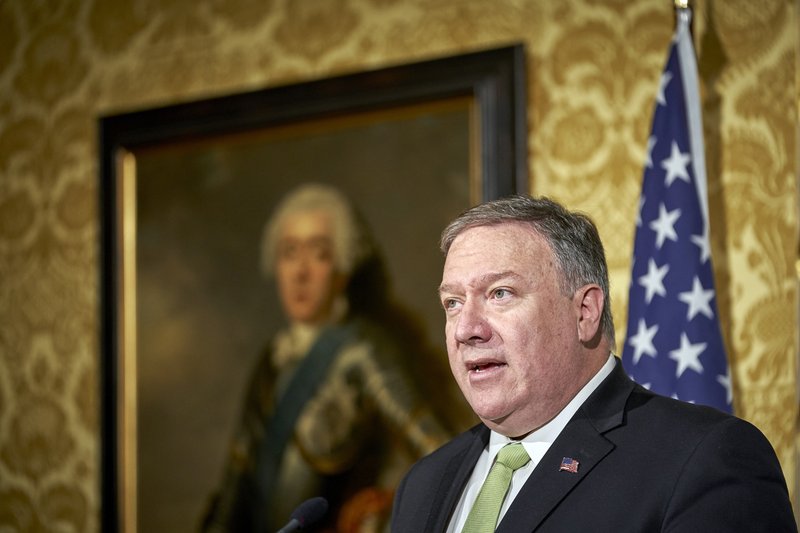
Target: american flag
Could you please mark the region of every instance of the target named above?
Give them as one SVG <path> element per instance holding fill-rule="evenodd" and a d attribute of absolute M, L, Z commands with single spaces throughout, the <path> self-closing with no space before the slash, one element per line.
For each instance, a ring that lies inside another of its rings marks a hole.
<path fill-rule="evenodd" d="M 705 167 L 696 62 L 689 29 L 691 14 L 688 9 L 679 9 L 676 31 L 671 45 L 667 64 L 661 78 L 648 146 L 635 236 L 633 266 L 630 289 L 627 334 L 622 361 L 632 378 L 655 392 L 689 402 L 713 406 L 727 412 L 732 412 L 732 387 L 718 318 L 710 250 Z"/>
<path fill-rule="evenodd" d="M 578 473 L 579 461 L 569 457 L 564 457 L 561 462 L 560 466 L 559 471 L 566 471 L 572 473 Z"/>

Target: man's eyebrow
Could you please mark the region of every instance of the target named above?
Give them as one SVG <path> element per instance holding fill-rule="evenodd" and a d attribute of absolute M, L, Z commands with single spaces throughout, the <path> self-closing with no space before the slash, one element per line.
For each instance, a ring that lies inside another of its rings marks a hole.
<path fill-rule="evenodd" d="M 490 284 L 499 280 L 508 278 L 515 279 L 521 279 L 522 277 L 517 272 L 510 270 L 506 270 L 504 271 L 487 273 L 481 276 L 477 279 L 477 283 L 481 285 Z M 456 284 L 444 283 L 439 286 L 438 291 L 440 295 L 444 293 L 451 293 L 458 292 Z"/>
<path fill-rule="evenodd" d="M 453 285 L 449 284 L 441 284 L 438 288 L 437 292 L 440 296 L 444 293 L 450 293 L 454 292 Z"/>

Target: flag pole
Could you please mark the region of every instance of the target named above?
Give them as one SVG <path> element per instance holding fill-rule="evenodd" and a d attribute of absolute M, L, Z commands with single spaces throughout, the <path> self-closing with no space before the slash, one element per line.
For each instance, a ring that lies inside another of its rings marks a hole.
<path fill-rule="evenodd" d="M 688 12 L 691 16 L 692 8 L 690 0 L 673 0 L 674 10 L 674 17 L 675 27 L 677 28 L 678 23 L 681 13 L 686 13 Z M 689 30 L 689 34 L 693 36 L 693 26 L 690 15 Z"/>
<path fill-rule="evenodd" d="M 710 234 L 710 225 L 708 209 L 707 180 L 705 161 L 704 139 L 699 96 L 699 79 L 695 52 L 691 33 L 692 23 L 692 11 L 689 5 L 689 0 L 673 0 L 676 7 L 677 28 L 676 35 L 682 76 L 686 94 L 696 94 L 697 98 L 687 98 L 686 104 L 687 108 L 690 146 L 693 154 L 692 164 L 694 168 L 696 185 L 700 201 L 700 205 L 705 224 L 706 232 Z"/>

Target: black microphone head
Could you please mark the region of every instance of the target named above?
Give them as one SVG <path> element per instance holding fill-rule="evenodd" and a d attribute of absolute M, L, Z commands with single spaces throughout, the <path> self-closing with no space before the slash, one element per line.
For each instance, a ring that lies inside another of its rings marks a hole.
<path fill-rule="evenodd" d="M 326 499 L 322 497 L 314 497 L 303 502 L 291 513 L 291 518 L 298 521 L 301 529 L 314 524 L 321 520 L 327 512 L 329 505 Z"/>

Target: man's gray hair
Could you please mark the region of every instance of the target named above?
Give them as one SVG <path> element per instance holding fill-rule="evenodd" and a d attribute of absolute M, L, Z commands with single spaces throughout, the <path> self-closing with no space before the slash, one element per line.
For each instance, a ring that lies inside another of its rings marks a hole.
<path fill-rule="evenodd" d="M 510 222 L 521 222 L 527 224 L 546 240 L 554 254 L 561 275 L 561 290 L 567 296 L 571 296 L 580 288 L 591 283 L 599 285 L 604 293 L 604 306 L 601 317 L 601 329 L 612 347 L 616 341 L 610 300 L 608 269 L 603 246 L 596 227 L 592 220 L 585 214 L 570 211 L 561 205 L 545 197 L 534 198 L 529 196 L 515 195 L 501 199 L 487 202 L 468 209 L 451 222 L 442 233 L 440 244 L 442 252 L 446 255 L 455 239 L 464 231 L 474 227 L 499 225 Z"/>
<path fill-rule="evenodd" d="M 363 224 L 345 195 L 332 186 L 314 183 L 302 185 L 288 193 L 280 202 L 265 226 L 261 248 L 261 263 L 262 271 L 269 276 L 273 275 L 277 257 L 278 246 L 283 224 L 287 217 L 296 213 L 322 211 L 330 215 L 333 228 L 334 262 L 339 272 L 349 275 L 371 254 L 371 245 Z"/>

